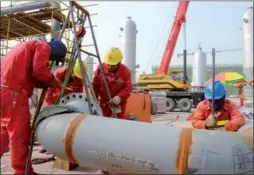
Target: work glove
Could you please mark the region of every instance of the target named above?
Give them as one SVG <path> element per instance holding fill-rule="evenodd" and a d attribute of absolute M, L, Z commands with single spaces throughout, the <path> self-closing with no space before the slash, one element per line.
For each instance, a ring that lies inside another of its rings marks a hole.
<path fill-rule="evenodd" d="M 229 123 L 224 126 L 224 127 L 226 131 L 237 131 L 238 129 L 239 128 L 235 125 L 232 125 L 232 123 Z"/>
<path fill-rule="evenodd" d="M 121 101 L 120 97 L 118 96 L 113 97 L 109 102 L 109 105 L 119 105 Z"/>
<path fill-rule="evenodd" d="M 208 127 L 212 127 L 216 126 L 217 118 L 213 115 L 212 114 L 210 115 L 209 116 L 205 121 L 206 128 L 207 127 L 210 128 Z"/>
<path fill-rule="evenodd" d="M 112 109 L 113 107 L 112 112 L 115 112 L 117 114 L 123 112 L 121 110 L 121 106 L 120 105 L 116 106 L 112 105 L 111 106 Z"/>
<path fill-rule="evenodd" d="M 42 88 L 45 88 L 47 85 L 44 83 L 40 81 L 33 77 L 32 78 L 31 80 L 35 88 L 40 88 L 38 89 Z"/>
<path fill-rule="evenodd" d="M 54 78 L 49 84 L 48 83 L 49 87 L 56 88 L 60 88 L 61 84 L 61 82 L 58 78 L 54 77 Z"/>

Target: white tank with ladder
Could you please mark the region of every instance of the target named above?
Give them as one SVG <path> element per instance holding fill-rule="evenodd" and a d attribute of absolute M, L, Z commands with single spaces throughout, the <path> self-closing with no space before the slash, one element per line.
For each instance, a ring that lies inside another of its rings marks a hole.
<path fill-rule="evenodd" d="M 122 32 L 122 50 L 124 58 L 123 59 L 123 63 L 130 69 L 132 77 L 132 83 L 135 83 L 136 81 L 136 68 L 138 68 L 138 66 L 136 64 L 136 37 L 137 31 L 135 22 L 130 18 L 132 17 L 127 17 L 127 18 L 124 23 L 123 28 L 119 28 Z"/>

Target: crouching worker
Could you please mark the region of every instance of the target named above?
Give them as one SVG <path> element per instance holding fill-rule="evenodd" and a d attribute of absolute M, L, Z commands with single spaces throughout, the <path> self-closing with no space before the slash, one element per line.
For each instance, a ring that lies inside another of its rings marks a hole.
<path fill-rule="evenodd" d="M 127 66 L 126 66 L 121 63 L 123 56 L 121 51 L 117 48 L 111 48 L 106 54 L 104 59 L 103 68 L 105 75 L 106 80 L 108 84 L 110 93 L 113 99 L 109 100 L 107 93 L 106 88 L 101 72 L 100 66 L 98 66 L 93 79 L 92 85 L 96 96 L 99 101 L 102 110 L 103 116 L 108 117 L 113 117 L 112 107 L 117 114 L 117 117 L 121 119 L 129 119 L 125 115 L 125 111 L 128 97 L 129 97 L 132 90 L 131 75 L 130 71 Z"/>
<path fill-rule="evenodd" d="M 83 77 L 80 69 L 80 65 L 78 60 L 77 60 L 74 66 L 72 75 L 71 76 L 68 84 L 66 86 L 70 88 L 64 90 L 64 92 L 63 96 L 67 95 L 71 93 L 83 93 Z M 61 88 L 48 88 L 46 93 L 44 101 L 41 109 L 42 109 L 50 105 L 54 105 L 56 102 L 60 94 L 61 90 Z M 54 76 L 58 78 L 61 82 L 64 82 L 66 74 L 68 73 L 68 68 L 64 66 L 59 68 L 54 72 Z M 83 62 L 83 66 L 85 71 L 87 72 L 88 68 L 88 67 L 86 62 Z M 47 152 L 44 148 L 39 151 L 41 153 L 47 153 Z"/>
<path fill-rule="evenodd" d="M 208 85 L 205 90 L 205 100 L 199 103 L 193 114 L 192 119 L 192 124 L 194 128 L 203 129 L 212 129 L 218 127 L 223 127 L 227 131 L 237 131 L 240 127 L 244 125 L 245 121 L 244 118 L 238 110 L 235 104 L 233 104 L 230 100 L 226 99 L 225 98 L 226 93 L 225 89 L 223 85 L 220 81 L 215 81 L 214 84 L 214 110 L 215 112 L 214 117 L 211 112 L 212 104 L 212 82 L 208 84 Z"/>
<path fill-rule="evenodd" d="M 49 67 L 50 61 L 63 62 L 67 52 L 66 46 L 60 41 L 52 41 L 48 43 L 44 41 L 36 41 L 34 40 L 21 43 L 13 47 L 9 53 L 1 60 L 1 142 L 1 158 L 10 143 L 10 157 L 11 165 L 14 170 L 14 174 L 25 174 L 26 162 L 28 157 L 30 136 L 31 134 L 30 120 L 31 116 L 29 109 L 29 97 L 32 96 L 34 88 L 37 85 L 33 82 L 41 82 L 53 88 L 57 88 L 61 85 L 59 80 L 51 74 Z M 35 174 L 31 165 L 30 165 L 28 174 Z"/>

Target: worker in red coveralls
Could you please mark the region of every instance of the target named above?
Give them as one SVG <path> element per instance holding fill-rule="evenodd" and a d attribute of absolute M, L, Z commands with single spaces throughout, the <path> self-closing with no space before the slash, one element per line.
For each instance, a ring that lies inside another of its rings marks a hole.
<path fill-rule="evenodd" d="M 64 92 L 63 96 L 67 95 L 71 93 L 83 93 L 83 85 L 82 74 L 80 69 L 80 65 L 78 61 L 77 60 L 74 66 L 72 75 L 70 78 L 68 85 L 67 86 L 71 89 L 68 89 L 64 90 Z M 45 97 L 43 104 L 41 109 L 42 109 L 50 105 L 51 105 L 55 104 L 60 94 L 61 90 L 61 88 L 48 88 Z M 66 74 L 67 74 L 68 70 L 68 68 L 64 66 L 59 68 L 54 72 L 54 76 L 58 78 L 61 82 L 64 82 Z M 83 62 L 84 69 L 87 73 L 88 67 L 86 62 Z M 42 153 L 46 153 L 47 151 L 43 148 L 38 152 Z"/>
<path fill-rule="evenodd" d="M 51 74 L 49 67 L 51 61 L 63 62 L 67 52 L 66 46 L 60 41 L 55 41 L 53 40 L 48 43 L 45 41 L 37 41 L 33 40 L 33 41 L 24 42 L 14 46 L 11 50 L 1 61 L 1 157 L 7 149 L 9 143 L 10 145 L 10 161 L 15 174 L 25 174 L 26 161 L 28 156 L 30 135 L 31 134 L 30 121 L 31 115 L 29 109 L 28 99 L 33 93 L 34 87 L 37 87 L 37 82 L 43 83 L 53 88 L 57 88 L 62 85 L 59 80 Z M 31 164 L 29 174 L 38 174 L 33 171 Z"/>
<path fill-rule="evenodd" d="M 103 116 L 108 117 L 113 117 L 113 112 L 111 108 L 114 108 L 115 113 L 117 113 L 117 117 L 121 119 L 129 119 L 125 115 L 125 111 L 128 97 L 129 97 L 132 90 L 131 75 L 130 71 L 127 66 L 126 66 L 121 63 L 123 56 L 121 51 L 117 48 L 111 48 L 106 54 L 105 59 L 103 64 L 103 68 L 105 75 L 109 88 L 112 98 L 109 102 L 109 100 L 103 78 L 101 74 L 101 70 L 99 66 L 98 66 L 93 79 L 92 85 L 96 96 L 99 101 L 102 110 Z"/>
<path fill-rule="evenodd" d="M 223 123 L 223 121 L 228 121 L 223 124 L 226 131 L 236 131 L 242 126 L 246 123 L 245 122 L 244 118 L 238 110 L 235 104 L 233 104 L 230 100 L 226 99 L 225 98 L 226 93 L 223 84 L 219 81 L 215 81 L 214 84 L 214 106 L 215 114 L 213 115 L 211 114 L 212 100 L 212 82 L 208 84 L 208 85 L 205 90 L 205 100 L 199 103 L 193 114 L 192 119 L 192 124 L 194 128 L 203 129 L 212 129 L 217 127 L 221 127 L 219 123 Z"/>

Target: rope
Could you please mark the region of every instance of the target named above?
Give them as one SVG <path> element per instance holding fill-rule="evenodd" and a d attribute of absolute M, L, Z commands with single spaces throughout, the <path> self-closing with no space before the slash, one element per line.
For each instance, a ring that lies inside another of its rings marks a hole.
<path fill-rule="evenodd" d="M 151 56 L 149 60 L 146 68 L 144 72 L 147 72 L 148 69 L 150 64 L 154 58 L 155 51 L 156 51 L 159 44 L 162 38 L 163 34 L 163 33 L 165 30 L 167 26 L 169 19 L 170 17 L 171 19 L 171 14 L 172 14 L 174 9 L 176 6 L 176 4 L 175 4 L 172 9 L 168 18 L 168 21 L 167 19 L 164 25 L 163 30 L 162 30 L 159 38 L 158 39 L 155 49 L 153 51 Z"/>

